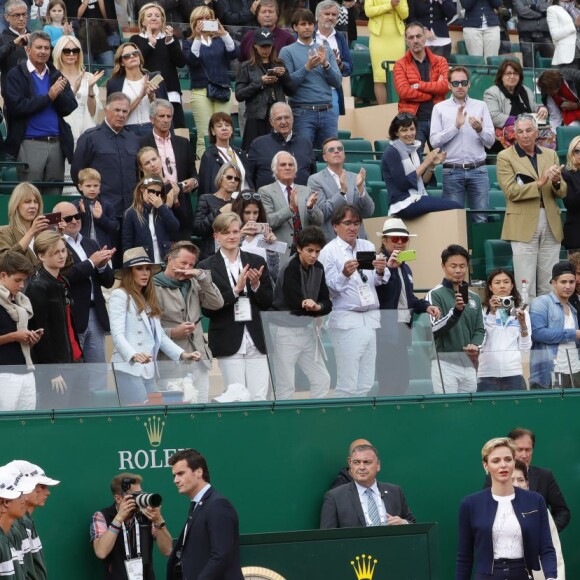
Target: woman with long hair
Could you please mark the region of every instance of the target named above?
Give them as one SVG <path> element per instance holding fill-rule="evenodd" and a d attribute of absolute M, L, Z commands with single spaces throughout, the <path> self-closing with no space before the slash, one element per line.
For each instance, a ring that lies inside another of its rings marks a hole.
<path fill-rule="evenodd" d="M 564 247 L 571 253 L 580 250 L 580 136 L 576 136 L 570 142 L 568 149 L 566 168 L 562 172 L 562 177 L 565 181 L 567 185 L 567 192 L 566 196 L 563 200 L 564 205 L 567 209 L 565 221 L 563 228 L 564 235 L 563 242 Z"/>
<path fill-rule="evenodd" d="M 8 205 L 8 225 L 0 228 L 0 255 L 9 250 L 15 251 L 26 256 L 33 266 L 38 265 L 38 260 L 33 250 L 34 238 L 49 227 L 49 222 L 43 214 L 43 201 L 39 190 L 29 182 L 22 182 L 15 187 L 10 197 Z"/>
<path fill-rule="evenodd" d="M 136 247 L 125 251 L 123 257 L 123 266 L 114 276 L 120 281 L 119 286 L 111 293 L 109 304 L 112 340 L 115 348 L 111 360 L 114 367 L 119 397 L 121 405 L 134 405 L 146 402 L 148 393 L 153 392 L 157 371 L 157 357 L 160 350 L 172 361 L 185 360 L 197 361 L 202 357 L 198 351 L 187 353 L 167 336 L 160 323 L 161 311 L 159 307 L 153 282 L 153 275 L 161 271 L 161 266 L 152 262 L 143 247 Z"/>
<path fill-rule="evenodd" d="M 133 204 L 126 210 L 122 224 L 122 247 L 126 250 L 136 247 L 143 247 L 150 259 L 156 263 L 162 263 L 171 247 L 170 232 L 175 232 L 179 230 L 179 222 L 172 212 L 173 196 L 172 190 L 165 194 L 162 178 L 158 175 L 153 175 L 141 179 L 135 187 Z"/>
<path fill-rule="evenodd" d="M 276 102 L 286 102 L 286 96 L 291 96 L 295 90 L 289 74 L 276 52 L 273 33 L 267 29 L 258 29 L 255 33 L 249 60 L 242 63 L 238 73 L 235 93 L 237 102 L 246 102 L 245 116 L 246 122 L 243 134 L 242 149 L 247 151 L 254 138 L 270 133 L 271 127 L 269 120 L 270 107 Z"/>
<path fill-rule="evenodd" d="M 529 351 L 532 345 L 530 317 L 523 304 L 515 283 L 514 274 L 508 270 L 499 268 L 492 271 L 488 277 L 482 304 L 486 336 L 485 341 L 480 351 L 478 371 L 478 392 L 487 391 L 526 390 L 526 383 L 523 374 L 522 356 L 521 351 Z"/>

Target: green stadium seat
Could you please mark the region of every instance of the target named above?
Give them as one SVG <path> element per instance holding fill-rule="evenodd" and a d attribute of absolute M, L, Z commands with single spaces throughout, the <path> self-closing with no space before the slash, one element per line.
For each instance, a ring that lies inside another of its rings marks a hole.
<path fill-rule="evenodd" d="M 465 41 L 463 40 L 458 40 L 457 43 L 457 54 L 467 55 L 468 54 Z"/>
<path fill-rule="evenodd" d="M 513 256 L 510 242 L 502 240 L 495 239 L 491 240 L 485 240 L 484 245 L 485 266 L 486 274 L 486 278 L 495 268 L 505 268 L 513 271 Z"/>
<path fill-rule="evenodd" d="M 569 145 L 573 138 L 580 135 L 580 127 L 572 126 L 560 126 L 556 128 L 556 133 L 557 151 L 559 155 L 566 157 L 567 155 Z"/>
<path fill-rule="evenodd" d="M 485 90 L 494 85 L 495 73 L 474 72 L 471 76 L 470 83 L 469 96 L 475 99 L 482 100 Z"/>
<path fill-rule="evenodd" d="M 362 162 L 366 158 L 374 157 L 374 154 L 371 142 L 365 139 L 340 139 L 345 149 L 346 159 L 349 162 L 354 162 L 358 161 Z"/>
<path fill-rule="evenodd" d="M 351 131 L 347 130 L 343 130 L 339 129 L 338 132 L 338 138 L 339 140 L 346 139 L 351 139 Z"/>
<path fill-rule="evenodd" d="M 489 194 L 489 208 L 506 208 L 506 199 L 505 195 L 503 191 L 499 189 L 494 189 L 492 185 Z"/>
<path fill-rule="evenodd" d="M 518 60 L 521 65 L 521 60 L 515 55 L 511 55 L 490 56 L 486 58 L 486 62 L 489 66 L 497 68 L 503 61 L 508 59 L 511 60 Z"/>
<path fill-rule="evenodd" d="M 374 146 L 376 157 L 380 160 L 382 157 L 383 152 L 390 146 L 390 141 L 387 139 L 383 140 L 375 140 L 374 142 Z"/>
<path fill-rule="evenodd" d="M 450 64 L 464 65 L 481 66 L 485 66 L 486 64 L 485 58 L 483 56 L 475 55 L 451 54 L 449 60 Z"/>

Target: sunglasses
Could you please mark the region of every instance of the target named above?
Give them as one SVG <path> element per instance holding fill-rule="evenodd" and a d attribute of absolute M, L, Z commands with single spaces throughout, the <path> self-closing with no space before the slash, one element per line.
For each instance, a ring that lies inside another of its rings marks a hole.
<path fill-rule="evenodd" d="M 135 50 L 129 53 L 122 54 L 122 59 L 124 60 L 128 60 L 131 58 L 135 57 L 139 57 L 141 53 L 140 52 L 139 50 Z"/>
<path fill-rule="evenodd" d="M 76 48 L 63 48 L 62 50 L 62 54 L 67 55 L 76 55 L 80 54 L 81 50 L 82 49 L 78 48 L 74 47 Z"/>
<path fill-rule="evenodd" d="M 394 243 L 406 243 L 409 241 L 409 237 L 407 236 L 388 236 L 393 242 Z"/>
<path fill-rule="evenodd" d="M 233 181 L 240 182 L 241 180 L 241 178 L 237 176 L 227 175 L 225 175 L 224 178 L 229 181 Z"/>
<path fill-rule="evenodd" d="M 81 220 L 81 214 L 79 213 L 76 214 L 68 216 L 62 218 L 65 223 L 70 223 L 74 220 L 79 221 Z"/>
<path fill-rule="evenodd" d="M 397 120 L 401 121 L 415 119 L 415 115 L 411 113 L 405 112 L 403 113 L 399 113 L 396 117 Z"/>
<path fill-rule="evenodd" d="M 328 147 L 326 150 L 326 152 L 330 153 L 339 152 L 343 152 L 344 150 L 344 146 L 340 145 L 341 146 L 332 147 Z"/>
<path fill-rule="evenodd" d="M 152 188 L 146 188 L 146 191 L 151 194 L 154 195 L 158 196 L 162 195 L 163 191 L 161 190 L 156 189 Z"/>
<path fill-rule="evenodd" d="M 169 157 L 167 157 L 165 161 L 166 167 L 169 174 L 172 175 L 173 173 L 173 171 Z"/>
<path fill-rule="evenodd" d="M 242 198 L 246 201 L 252 200 L 259 201 L 261 200 L 261 195 L 258 193 L 244 192 L 240 194 Z"/>
<path fill-rule="evenodd" d="M 465 87 L 467 87 L 469 83 L 469 81 L 467 80 L 462 80 L 460 81 L 450 81 L 451 86 L 455 87 L 456 88 L 460 86 Z"/>

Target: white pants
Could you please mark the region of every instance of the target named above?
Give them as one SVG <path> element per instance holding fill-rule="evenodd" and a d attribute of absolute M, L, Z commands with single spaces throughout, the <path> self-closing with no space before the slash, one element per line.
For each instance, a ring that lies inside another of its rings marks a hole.
<path fill-rule="evenodd" d="M 477 380 L 476 371 L 472 363 L 464 353 L 443 353 L 448 360 L 432 360 L 432 372 L 433 392 L 437 394 L 448 393 L 472 393 L 477 391 Z M 452 362 L 448 362 L 450 358 L 456 359 Z M 440 367 L 441 373 L 439 372 Z"/>
<path fill-rule="evenodd" d="M 267 356 L 261 353 L 253 343 L 247 345 L 246 354 L 238 354 L 228 357 L 219 357 L 218 361 L 220 369 L 224 382 L 224 391 L 227 390 L 228 385 L 235 383 L 243 384 L 250 392 L 252 396 L 252 400 L 267 400 L 268 391 L 270 384 L 270 377 Z"/>
<path fill-rule="evenodd" d="M 310 396 L 314 399 L 326 397 L 330 386 L 330 376 L 320 353 L 316 351 L 316 342 L 314 336 L 314 331 L 312 327 L 285 327 L 272 324 L 270 330 L 275 348 L 272 359 L 274 367 L 273 382 L 275 398 L 279 400 L 292 398 L 295 391 L 295 367 L 297 363 L 310 381 Z"/>
<path fill-rule="evenodd" d="M 521 282 L 525 279 L 528 283 L 529 301 L 537 296 L 551 292 L 552 288 L 550 283 L 552 267 L 559 261 L 559 257 L 561 245 L 555 238 L 547 220 L 545 209 L 540 208 L 536 230 L 529 242 L 511 242 L 513 257 L 514 274 L 518 291 L 521 291 Z"/>
<path fill-rule="evenodd" d="M 366 396 L 374 385 L 376 357 L 376 330 L 368 326 L 358 327 L 359 328 L 345 329 L 331 328 L 330 333 L 335 355 L 337 372 L 337 383 L 335 391 L 335 397 L 345 397 Z"/>
<path fill-rule="evenodd" d="M 466 44 L 466 48 L 469 55 L 474 55 L 487 57 L 490 56 L 498 56 L 501 41 L 500 38 L 500 26 L 494 26 L 485 29 L 479 28 L 463 28 L 463 36 Z"/>
<path fill-rule="evenodd" d="M 33 410 L 36 408 L 36 389 L 34 373 L 31 372 L 23 374 L 5 373 L 0 373 L 0 411 Z"/>

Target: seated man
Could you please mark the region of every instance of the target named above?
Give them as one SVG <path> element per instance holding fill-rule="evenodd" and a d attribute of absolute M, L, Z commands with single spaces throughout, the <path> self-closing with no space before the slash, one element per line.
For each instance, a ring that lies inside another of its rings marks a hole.
<path fill-rule="evenodd" d="M 378 482 L 376 476 L 381 467 L 380 460 L 377 450 L 371 445 L 359 445 L 353 449 L 349 462 L 350 473 L 353 479 L 350 483 L 332 489 L 326 493 L 321 513 L 320 524 L 320 529 L 379 526 L 384 525 L 404 525 L 416 522 L 415 517 L 408 506 L 402 489 L 398 486 L 387 483 Z"/>

